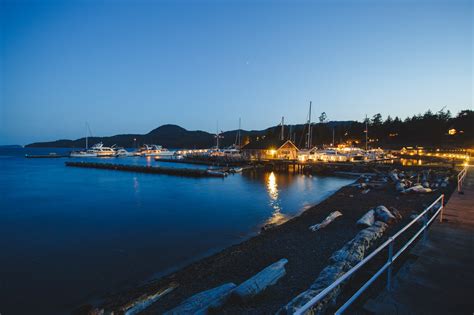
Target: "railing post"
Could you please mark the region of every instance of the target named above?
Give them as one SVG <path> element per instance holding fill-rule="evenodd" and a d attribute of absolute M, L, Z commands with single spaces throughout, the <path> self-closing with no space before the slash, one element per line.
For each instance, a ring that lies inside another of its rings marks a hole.
<path fill-rule="evenodd" d="M 442 194 L 441 197 L 441 204 L 440 219 L 440 223 L 444 222 L 443 221 L 444 205 L 444 194 Z"/>
<path fill-rule="evenodd" d="M 427 237 L 427 230 L 428 220 L 427 216 L 428 212 L 423 215 L 423 242 L 425 242 Z"/>
<path fill-rule="evenodd" d="M 390 242 L 388 252 L 388 260 L 389 264 L 387 272 L 387 290 L 390 291 L 392 290 L 392 272 L 393 254 L 393 245 L 394 241 L 392 237 L 390 237 Z"/>

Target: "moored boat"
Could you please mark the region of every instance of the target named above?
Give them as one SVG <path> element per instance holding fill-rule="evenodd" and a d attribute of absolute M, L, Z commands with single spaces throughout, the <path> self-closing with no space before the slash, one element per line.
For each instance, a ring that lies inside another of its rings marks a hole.
<path fill-rule="evenodd" d="M 97 153 L 95 151 L 91 150 L 86 150 L 88 151 L 75 151 L 71 152 L 69 156 L 75 158 L 84 158 L 93 157 L 97 157 Z"/>
<path fill-rule="evenodd" d="M 157 145 L 153 144 L 152 145 L 144 144 L 135 154 L 135 155 L 144 156 L 148 157 L 149 156 L 169 158 L 173 156 L 175 152 L 162 147 L 161 145 Z"/>
<path fill-rule="evenodd" d="M 121 147 L 117 148 L 116 147 L 115 153 L 116 151 L 115 156 L 118 157 L 125 157 L 132 156 L 135 154 L 131 152 L 129 152 L 125 149 Z"/>
<path fill-rule="evenodd" d="M 105 147 L 101 141 L 100 143 L 96 144 L 95 145 L 91 147 L 91 151 L 95 152 L 97 155 L 97 157 L 111 157 L 116 155 L 115 146 L 116 145 L 114 145 L 110 147 Z"/>

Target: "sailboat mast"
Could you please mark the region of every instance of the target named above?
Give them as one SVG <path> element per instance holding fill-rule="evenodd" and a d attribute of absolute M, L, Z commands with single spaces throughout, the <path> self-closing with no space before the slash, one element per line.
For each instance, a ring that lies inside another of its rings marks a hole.
<path fill-rule="evenodd" d="M 365 141 L 366 139 L 365 144 L 365 149 L 367 152 L 368 148 L 368 121 L 367 116 L 366 114 L 365 123 L 366 126 L 365 131 L 365 139 L 366 137 Z"/>
<path fill-rule="evenodd" d="M 219 132 L 218 121 L 216 124 L 216 148 L 218 151 L 219 147 Z"/>
<path fill-rule="evenodd" d="M 239 125 L 238 130 L 236 135 L 235 146 L 239 148 L 240 148 L 241 144 L 241 119 L 239 116 Z"/>
<path fill-rule="evenodd" d="M 239 116 L 239 141 L 238 146 L 239 144 L 239 150 L 241 146 L 241 119 Z"/>
<path fill-rule="evenodd" d="M 308 128 L 308 136 L 307 145 L 308 149 L 311 149 L 312 139 L 311 116 L 312 102 L 310 101 L 309 111 Z"/>
<path fill-rule="evenodd" d="M 281 131 L 280 140 L 284 140 L 284 118 L 282 115 L 281 126 Z"/>
<path fill-rule="evenodd" d="M 332 140 L 333 138 L 332 142 L 332 145 L 335 146 L 335 127 L 333 127 L 333 133 L 332 136 L 333 134 Z"/>
<path fill-rule="evenodd" d="M 86 133 L 85 144 L 85 150 L 88 150 L 88 124 L 86 121 L 86 127 L 85 125 L 86 129 Z"/>

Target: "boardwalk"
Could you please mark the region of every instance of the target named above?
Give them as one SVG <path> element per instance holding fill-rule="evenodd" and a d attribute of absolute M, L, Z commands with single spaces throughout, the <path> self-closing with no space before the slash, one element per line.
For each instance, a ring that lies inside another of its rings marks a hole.
<path fill-rule="evenodd" d="M 416 257 L 414 261 L 405 265 L 397 274 L 392 292 L 383 291 L 376 299 L 368 301 L 365 306 L 366 310 L 379 314 L 474 314 L 474 167 L 471 167 L 465 180 L 463 188 L 464 194 L 453 193 L 447 204 L 443 224 L 436 221 L 430 229 L 426 242 L 420 242 L 413 248 L 412 253 Z"/>

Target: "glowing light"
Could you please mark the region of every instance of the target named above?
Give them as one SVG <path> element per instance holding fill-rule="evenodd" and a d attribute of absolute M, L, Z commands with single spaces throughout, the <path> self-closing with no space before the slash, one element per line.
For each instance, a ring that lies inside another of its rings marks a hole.
<path fill-rule="evenodd" d="M 274 173 L 275 172 L 271 172 L 268 178 L 267 185 L 267 189 L 272 200 L 276 200 L 278 197 L 278 189 L 276 181 L 276 177 Z"/>
<path fill-rule="evenodd" d="M 268 177 L 267 182 L 267 190 L 269 194 L 270 200 L 270 205 L 274 210 L 271 217 L 266 220 L 265 224 L 275 224 L 279 225 L 287 221 L 288 217 L 281 213 L 281 209 L 278 198 L 279 196 L 275 173 L 271 172 Z"/>
<path fill-rule="evenodd" d="M 448 132 L 449 135 L 455 135 L 457 131 L 455 130 L 457 129 L 451 128 L 453 129 L 449 129 Z"/>

